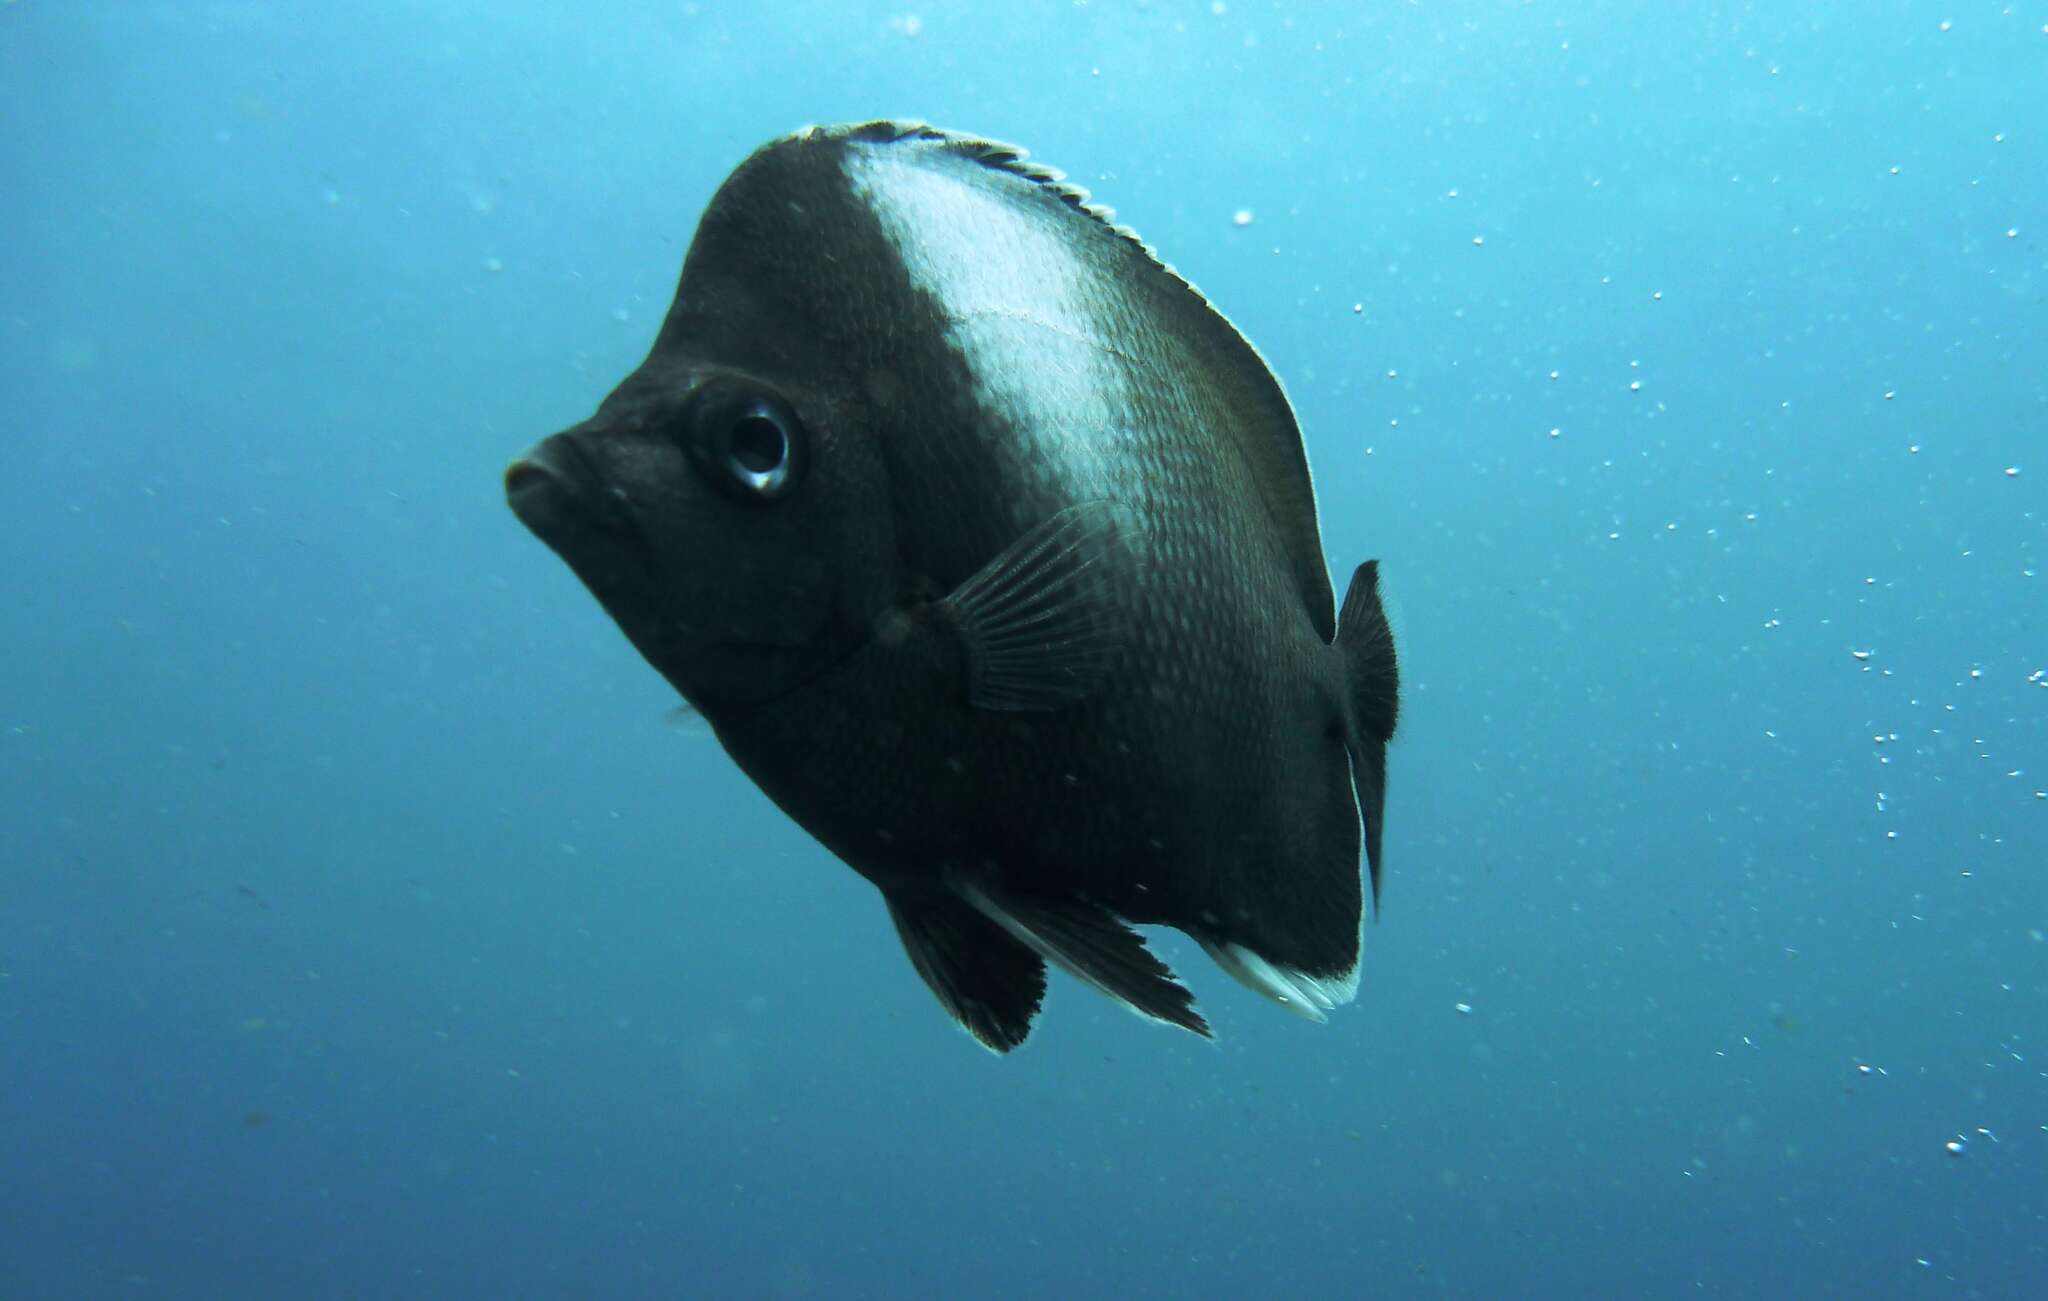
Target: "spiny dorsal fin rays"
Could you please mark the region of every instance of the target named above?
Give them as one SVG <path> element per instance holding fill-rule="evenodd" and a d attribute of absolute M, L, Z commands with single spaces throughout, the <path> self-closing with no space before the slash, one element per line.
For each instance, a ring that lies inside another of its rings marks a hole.
<path fill-rule="evenodd" d="M 1207 297 L 1170 264 L 1130 226 L 1116 222 L 1114 208 L 1093 200 L 1085 188 L 1070 181 L 1061 169 L 1029 161 L 1029 151 L 1023 147 L 934 127 L 920 121 L 895 119 L 844 126 L 808 126 L 793 134 L 799 137 L 817 137 L 886 144 L 906 140 L 928 141 L 976 162 L 1035 183 L 1139 249 L 1153 263 L 1208 306 Z"/>

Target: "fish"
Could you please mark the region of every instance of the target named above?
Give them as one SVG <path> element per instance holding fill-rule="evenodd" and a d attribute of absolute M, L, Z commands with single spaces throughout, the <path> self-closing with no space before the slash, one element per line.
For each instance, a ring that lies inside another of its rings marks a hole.
<path fill-rule="evenodd" d="M 1134 927 L 1177 928 L 1249 989 L 1312 1021 L 1356 997 L 1365 913 L 1361 845 L 1377 910 L 1389 743 L 1398 723 L 1399 667 L 1374 559 L 1357 566 L 1339 608 L 1324 555 L 1307 455 L 1293 409 L 1263 357 L 1205 297 L 1083 190 L 1013 146 L 916 122 L 890 120 L 803 129 L 759 147 L 715 190 L 686 252 L 677 293 L 648 355 L 585 420 L 538 443 L 504 473 L 511 511 L 555 552 L 772 803 L 877 888 L 911 965 L 957 1024 L 998 1054 L 1023 1044 L 1045 999 L 1050 964 L 1150 1020 L 1214 1037 L 1191 993 Z"/>

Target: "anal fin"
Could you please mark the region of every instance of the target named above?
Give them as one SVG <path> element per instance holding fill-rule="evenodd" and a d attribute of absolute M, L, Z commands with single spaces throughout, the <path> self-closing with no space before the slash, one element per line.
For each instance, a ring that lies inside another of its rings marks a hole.
<path fill-rule="evenodd" d="M 1356 965 L 1344 976 L 1318 976 L 1271 961 L 1251 949 L 1234 942 L 1218 942 L 1198 937 L 1198 942 L 1217 964 L 1240 983 L 1300 1016 L 1319 1023 L 1327 1022 L 1326 1012 L 1354 1000 L 1359 982 Z"/>
<path fill-rule="evenodd" d="M 1071 899 L 1047 899 L 1010 893 L 991 886 L 971 884 L 961 886 L 961 896 L 982 914 L 1044 958 L 1144 1017 L 1180 1027 L 1207 1038 L 1212 1035 L 1206 1022 L 1195 1009 L 1193 995 L 1173 977 L 1173 973 L 1150 952 L 1141 936 L 1098 905 Z"/>
<path fill-rule="evenodd" d="M 1042 1002 L 1046 986 L 1045 965 L 1039 954 L 954 894 L 936 892 L 909 897 L 884 892 L 891 916 L 912 964 L 947 1012 L 985 1047 L 1002 1054 L 1024 1042 Z"/>

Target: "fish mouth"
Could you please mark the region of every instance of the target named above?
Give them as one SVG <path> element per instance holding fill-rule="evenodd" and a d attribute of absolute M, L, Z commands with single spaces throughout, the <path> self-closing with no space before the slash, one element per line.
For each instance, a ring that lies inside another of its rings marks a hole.
<path fill-rule="evenodd" d="M 545 439 L 505 469 L 504 481 L 507 503 L 519 520 L 566 563 L 617 618 L 615 602 L 644 587 L 657 566 L 649 543 L 623 494 L 612 487 L 573 429 Z"/>
<path fill-rule="evenodd" d="M 623 548 L 645 562 L 649 547 L 623 493 L 611 486 L 573 430 L 548 437 L 506 468 L 504 479 L 507 502 L 514 513 L 536 536 L 576 566 L 578 552 Z"/>
<path fill-rule="evenodd" d="M 540 538 L 552 544 L 570 529 L 572 521 L 587 514 L 596 489 L 596 477 L 582 452 L 566 434 L 558 434 L 542 441 L 505 470 L 504 483 L 508 504 L 519 520 Z"/>

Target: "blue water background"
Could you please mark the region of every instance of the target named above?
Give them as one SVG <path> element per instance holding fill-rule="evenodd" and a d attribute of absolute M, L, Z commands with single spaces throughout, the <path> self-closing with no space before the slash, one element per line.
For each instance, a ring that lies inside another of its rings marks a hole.
<path fill-rule="evenodd" d="M 1950 3 L 903 4 L 18 3 L 0 6 L 0 989 L 0 1297 L 2040 1296 L 2048 1286 L 2048 45 L 2048 4 Z M 1112 204 L 1255 339 L 1300 409 L 1334 572 L 1378 555 L 1399 608 L 1407 713 L 1392 759 L 1384 894 L 1357 1005 L 1311 1027 L 1242 991 L 1177 934 L 1156 937 L 1220 1030 L 1216 1045 L 1139 1021 L 1060 975 L 1029 1047 L 998 1060 L 954 1029 L 910 970 L 874 891 L 777 814 L 708 740 L 667 724 L 672 697 L 575 581 L 504 509 L 501 467 L 536 438 L 580 419 L 646 351 L 702 204 L 748 149 L 798 124 L 906 115 L 1022 143 Z"/>

